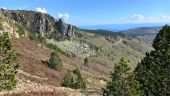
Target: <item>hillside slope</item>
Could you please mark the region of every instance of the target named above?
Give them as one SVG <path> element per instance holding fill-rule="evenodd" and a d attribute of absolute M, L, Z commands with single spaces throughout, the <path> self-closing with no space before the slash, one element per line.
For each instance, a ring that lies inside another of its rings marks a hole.
<path fill-rule="evenodd" d="M 110 66 L 112 66 L 119 61 L 119 59 L 123 57 L 131 62 L 131 65 L 130 65 L 132 68 L 133 69 L 137 63 L 138 62 L 140 62 L 140 59 L 143 58 L 144 54 L 149 51 L 152 50 L 151 43 L 152 42 L 145 42 L 145 40 L 137 38 L 129 37 L 131 36 L 126 36 L 119 34 L 107 35 L 105 34 L 103 35 L 95 33 L 91 33 L 84 31 L 78 32 L 81 34 L 81 38 L 77 38 L 78 40 L 83 41 L 92 46 L 92 48 L 96 49 L 97 47 L 97 54 L 98 55 L 89 57 L 89 58 L 92 62 L 91 66 L 96 67 L 98 66 L 94 63 L 96 63 L 102 66 L 101 68 L 94 68 L 98 70 L 102 68 L 107 68 L 111 69 L 114 68 Z M 103 71 L 109 69 L 102 69 Z M 109 72 L 108 70 L 107 72 Z"/>
<path fill-rule="evenodd" d="M 17 88 L 12 91 L 10 91 L 12 95 L 13 92 L 17 94 L 25 94 L 29 92 L 38 92 L 35 94 L 39 94 L 39 96 L 41 96 L 42 91 L 47 93 L 48 94 L 57 94 L 61 94 L 58 96 L 79 96 L 84 95 L 79 91 L 81 90 L 74 90 L 69 88 L 65 88 L 61 87 L 61 84 L 63 80 L 63 77 L 65 73 L 68 69 L 72 70 L 77 68 L 79 65 L 80 60 L 76 58 L 71 59 L 61 54 L 60 55 L 64 64 L 64 69 L 61 71 L 57 71 L 49 68 L 42 62 L 49 59 L 51 54 L 52 50 L 37 42 L 30 40 L 27 35 L 22 36 L 19 35 L 19 31 L 18 31 L 21 27 L 24 32 L 28 32 L 27 30 L 23 28 L 20 24 L 9 18 L 5 16 L 0 16 L 1 20 L 0 24 L 1 26 L 0 32 L 8 32 L 11 36 L 13 46 L 13 50 L 17 51 L 18 57 L 16 62 L 20 64 L 21 68 L 18 71 L 17 77 L 19 81 L 17 87 Z M 95 71 L 84 68 L 86 69 L 82 69 L 83 75 L 84 77 L 88 79 L 87 77 L 93 77 L 92 80 L 98 80 L 94 79 L 97 73 Z M 89 84 L 87 80 L 88 87 L 88 88 L 92 88 L 91 84 L 90 82 Z M 95 88 L 102 87 L 101 84 L 100 85 L 94 86 Z M 0 92 L 0 95 L 8 93 L 9 92 Z"/>
<path fill-rule="evenodd" d="M 58 21 L 51 17 L 47 14 L 39 13 L 33 11 L 15 10 L 17 11 L 5 10 L 1 9 L 0 22 L 0 32 L 9 32 L 12 38 L 13 45 L 13 49 L 19 54 L 19 56 L 16 62 L 20 63 L 21 67 L 18 73 L 18 78 L 19 82 L 16 89 L 13 91 L 23 94 L 27 91 L 31 92 L 38 91 L 37 94 L 41 94 L 41 91 L 49 92 L 58 90 L 55 94 L 59 94 L 63 96 L 62 94 L 68 94 L 71 96 L 78 96 L 87 94 L 92 95 L 99 95 L 101 91 L 102 87 L 104 87 L 109 79 L 110 70 L 111 72 L 115 64 L 123 57 L 131 62 L 129 65 L 133 70 L 138 62 L 143 58 L 146 52 L 152 51 L 151 42 L 146 41 L 153 38 L 147 37 L 147 40 L 142 36 L 137 38 L 120 33 L 113 33 L 109 31 L 101 30 L 82 30 L 78 29 L 72 25 L 64 23 L 61 19 Z M 73 70 L 77 68 L 80 69 L 83 76 L 87 85 L 87 90 L 75 90 L 61 87 L 61 83 L 63 82 L 63 77 L 67 70 Z M 59 55 L 64 65 L 63 70 L 59 71 L 48 68 L 43 62 L 49 60 L 51 52 L 55 50 L 46 47 L 49 43 L 55 46 L 60 50 Z M 88 57 L 88 64 L 84 66 L 84 59 Z M 48 36 L 52 34 L 52 37 Z M 46 21 L 44 24 L 44 20 Z"/>

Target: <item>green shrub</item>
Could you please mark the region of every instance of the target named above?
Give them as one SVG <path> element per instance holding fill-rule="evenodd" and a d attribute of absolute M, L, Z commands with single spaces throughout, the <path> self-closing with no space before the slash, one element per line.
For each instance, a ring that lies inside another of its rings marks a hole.
<path fill-rule="evenodd" d="M 73 71 L 73 72 L 77 77 L 77 78 L 74 84 L 74 88 L 77 89 L 86 89 L 86 84 L 84 79 L 81 74 L 80 70 L 78 68 Z"/>
<path fill-rule="evenodd" d="M 47 66 L 52 69 L 59 70 L 61 70 L 63 68 L 63 64 L 57 52 L 55 51 L 51 53 L 51 57 L 47 63 Z"/>
<path fill-rule="evenodd" d="M 68 87 L 73 88 L 74 86 L 74 82 L 72 72 L 69 70 L 68 70 L 64 77 L 64 79 L 62 85 L 64 87 Z"/>
<path fill-rule="evenodd" d="M 19 65 L 14 63 L 14 61 L 15 61 L 17 57 L 16 53 L 12 50 L 12 46 L 11 41 L 8 35 L 8 33 L 4 33 L 3 36 L 1 33 L 0 38 L 0 91 L 5 90 L 10 90 L 14 88 L 15 88 L 15 87 L 17 83 L 16 76 L 17 70 L 19 67 Z"/>
<path fill-rule="evenodd" d="M 29 32 L 28 35 L 29 39 L 30 39 L 37 42 L 38 41 L 38 37 L 36 35 L 38 34 L 31 32 Z"/>
<path fill-rule="evenodd" d="M 84 65 L 87 66 L 88 66 L 89 61 L 87 57 L 84 59 Z"/>
<path fill-rule="evenodd" d="M 53 49 L 56 51 L 61 53 L 62 51 L 58 46 L 50 43 L 48 43 L 47 46 L 48 48 Z"/>
<path fill-rule="evenodd" d="M 84 79 L 81 74 L 80 70 L 78 68 L 76 69 L 72 72 L 71 71 L 67 71 L 66 75 L 65 73 L 64 79 L 62 85 L 64 87 L 69 87 L 75 89 L 86 89 L 86 84 Z M 75 76 L 72 75 L 73 73 L 74 75 Z M 75 77 L 77 78 L 72 78 Z"/>
<path fill-rule="evenodd" d="M 18 28 L 17 32 L 19 35 L 20 36 L 25 35 L 25 33 L 24 28 L 17 24 L 14 25 Z"/>
<path fill-rule="evenodd" d="M 0 30 L 3 30 L 4 29 L 2 25 L 2 23 L 0 23 Z"/>
<path fill-rule="evenodd" d="M 30 40 L 32 40 L 39 43 L 46 45 L 46 38 L 41 36 L 41 35 L 33 32 L 29 32 L 28 36 Z"/>

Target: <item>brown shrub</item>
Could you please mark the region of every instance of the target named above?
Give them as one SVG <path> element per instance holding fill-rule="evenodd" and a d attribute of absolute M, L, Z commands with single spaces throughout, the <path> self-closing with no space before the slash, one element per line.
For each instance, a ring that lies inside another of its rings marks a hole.
<path fill-rule="evenodd" d="M 28 93 L 15 93 L 3 95 L 6 96 L 68 96 L 68 93 L 64 92 L 53 91 L 51 92 L 34 92 L 32 91 Z"/>

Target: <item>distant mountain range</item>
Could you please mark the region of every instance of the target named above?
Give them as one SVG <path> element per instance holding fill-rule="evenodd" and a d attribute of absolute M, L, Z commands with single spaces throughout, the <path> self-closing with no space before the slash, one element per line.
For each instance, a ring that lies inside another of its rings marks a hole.
<path fill-rule="evenodd" d="M 114 31 L 120 31 L 127 30 L 132 28 L 143 27 L 152 27 L 163 26 L 167 24 L 170 25 L 170 23 L 134 23 L 132 24 L 111 24 L 97 25 L 90 25 L 92 26 L 88 25 L 90 26 L 86 25 L 88 26 L 82 25 L 84 26 L 78 26 L 79 28 L 84 29 L 88 29 L 95 30 L 100 29 Z"/>
<path fill-rule="evenodd" d="M 138 36 L 141 35 L 155 35 L 160 31 L 162 27 L 161 26 L 159 27 L 142 27 L 127 29 L 129 30 L 119 31 L 120 32 L 121 32 L 128 35 Z"/>

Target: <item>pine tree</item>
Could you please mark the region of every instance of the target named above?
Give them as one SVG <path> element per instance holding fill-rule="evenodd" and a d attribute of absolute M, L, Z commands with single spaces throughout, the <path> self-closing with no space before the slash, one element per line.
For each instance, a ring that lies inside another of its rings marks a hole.
<path fill-rule="evenodd" d="M 84 79 L 81 74 L 80 70 L 78 68 L 76 69 L 71 72 L 72 71 L 67 71 L 67 72 L 64 77 L 64 79 L 62 85 L 64 87 L 69 87 L 75 89 L 86 89 L 86 84 Z M 73 78 L 74 77 L 76 78 Z"/>
<path fill-rule="evenodd" d="M 163 27 L 157 35 L 153 42 L 153 48 L 156 49 L 150 52 L 151 53 L 146 53 L 146 57 L 139 63 L 135 71 L 136 71 L 137 74 L 136 75 L 137 79 L 142 85 L 144 92 L 145 95 L 148 96 L 170 96 L 170 26 L 167 25 Z"/>
<path fill-rule="evenodd" d="M 14 88 L 15 88 L 15 87 L 17 83 L 16 76 L 17 70 L 19 67 L 19 65 L 14 63 L 14 60 L 15 62 L 17 56 L 15 52 L 11 49 L 12 47 L 11 40 L 8 34 L 9 33 L 4 33 L 0 35 L 0 90 L 10 90 Z"/>
<path fill-rule="evenodd" d="M 121 58 L 119 64 L 114 67 L 114 71 L 111 74 L 111 78 L 113 79 L 109 82 L 108 82 L 106 87 L 103 91 L 103 96 L 142 96 L 142 91 L 140 91 L 140 86 L 139 84 L 135 79 L 134 75 L 129 73 L 130 68 L 128 66 L 128 62 L 126 61 L 122 58 L 122 60 Z"/>
<path fill-rule="evenodd" d="M 68 70 L 64 77 L 64 79 L 62 85 L 64 87 L 68 87 L 73 88 L 74 86 L 74 82 L 72 72 L 69 70 Z"/>
<path fill-rule="evenodd" d="M 51 53 L 51 58 L 50 58 L 48 63 L 47 64 L 49 68 L 57 70 L 61 70 L 63 67 L 62 61 L 61 60 L 57 52 L 55 51 Z"/>
<path fill-rule="evenodd" d="M 73 71 L 73 72 L 77 77 L 77 78 L 74 84 L 74 88 L 77 89 L 86 89 L 86 84 L 84 79 L 81 74 L 80 70 L 78 68 Z"/>
<path fill-rule="evenodd" d="M 133 73 L 130 73 L 125 82 L 125 89 L 126 95 L 122 95 L 125 96 L 144 96 L 143 90 L 141 89 L 141 85 L 137 80 L 135 76 L 135 75 L 134 71 Z"/>
<path fill-rule="evenodd" d="M 84 59 L 84 65 L 88 67 L 88 65 L 89 61 L 87 57 Z"/>

